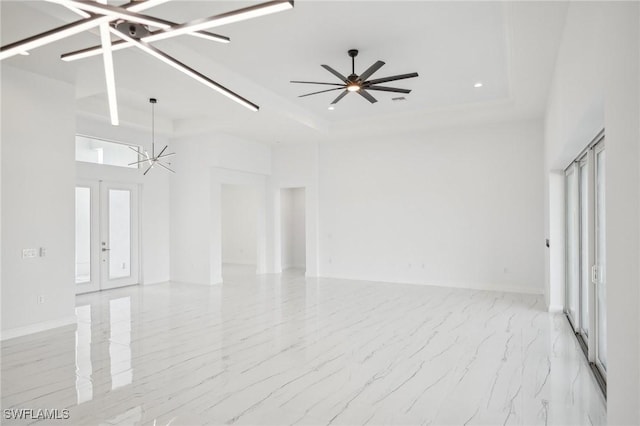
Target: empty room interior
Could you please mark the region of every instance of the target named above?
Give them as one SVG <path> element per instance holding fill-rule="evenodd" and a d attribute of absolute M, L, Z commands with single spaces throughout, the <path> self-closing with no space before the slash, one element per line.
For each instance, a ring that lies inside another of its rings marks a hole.
<path fill-rule="evenodd" d="M 0 153 L 1 423 L 21 425 L 640 425 L 640 1 L 407 1 L 1 0 L 0 5 L 1 148 Z"/>

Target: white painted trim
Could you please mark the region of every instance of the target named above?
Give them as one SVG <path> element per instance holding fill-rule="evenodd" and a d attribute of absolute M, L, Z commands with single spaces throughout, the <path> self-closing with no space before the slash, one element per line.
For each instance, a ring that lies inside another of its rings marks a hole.
<path fill-rule="evenodd" d="M 3 341 L 48 330 L 52 329 L 77 324 L 77 319 L 75 315 L 61 319 L 41 322 L 35 324 L 1 331 L 0 341 Z"/>
<path fill-rule="evenodd" d="M 144 286 L 150 286 L 164 284 L 168 284 L 172 281 L 166 280 L 162 281 L 152 282 L 144 282 L 141 284 L 139 285 Z"/>
<path fill-rule="evenodd" d="M 257 263 L 254 261 L 233 259 L 235 260 L 223 260 L 222 263 L 224 265 L 232 265 L 251 266 L 257 266 Z"/>
<path fill-rule="evenodd" d="M 173 280 L 168 281 L 165 283 L 172 284 L 188 285 L 203 286 L 210 286 L 222 284 L 222 278 L 221 276 L 219 277 L 215 277 L 213 282 L 192 282 Z"/>
<path fill-rule="evenodd" d="M 549 305 L 548 308 L 548 312 L 553 313 L 562 313 L 563 311 L 563 306 L 561 305 Z"/>
<path fill-rule="evenodd" d="M 456 288 L 474 290 L 493 291 L 526 294 L 539 295 L 543 295 L 544 288 L 535 289 L 517 286 L 515 285 L 504 285 L 489 283 L 481 283 L 477 282 L 469 283 L 438 283 L 416 282 L 385 281 L 377 280 L 371 280 L 363 278 L 340 277 L 332 276 L 318 276 L 318 278 L 324 278 L 357 281 L 366 281 L 385 284 L 414 285 L 429 286 L 449 288 Z"/>

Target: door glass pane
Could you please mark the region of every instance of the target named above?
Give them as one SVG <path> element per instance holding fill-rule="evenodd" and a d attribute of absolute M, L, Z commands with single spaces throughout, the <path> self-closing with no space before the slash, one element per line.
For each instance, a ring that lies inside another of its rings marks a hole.
<path fill-rule="evenodd" d="M 580 187 L 580 282 L 580 323 L 581 331 L 588 336 L 589 321 L 588 312 L 588 294 L 590 279 L 588 228 L 588 170 L 587 163 L 585 162 L 579 167 Z"/>
<path fill-rule="evenodd" d="M 128 190 L 123 190 L 109 189 L 109 225 L 109 279 L 128 277 L 131 275 L 131 192 Z"/>
<path fill-rule="evenodd" d="M 598 268 L 597 293 L 597 325 L 598 335 L 597 354 L 599 363 L 605 371 L 607 364 L 607 337 L 606 330 L 607 326 L 606 315 L 606 264 L 605 249 L 606 245 L 605 222 L 605 150 L 596 153 L 596 251 L 596 264 Z"/>
<path fill-rule="evenodd" d="M 579 297 L 579 249 L 577 215 L 577 189 L 576 174 L 572 170 L 566 177 L 566 188 L 567 214 L 566 221 L 567 243 L 566 247 L 567 253 L 567 263 L 566 267 L 567 283 L 567 311 L 574 325 L 577 326 Z"/>
<path fill-rule="evenodd" d="M 84 187 L 75 187 L 75 280 L 76 284 L 85 283 L 90 282 L 91 272 L 91 192 L 90 188 Z"/>

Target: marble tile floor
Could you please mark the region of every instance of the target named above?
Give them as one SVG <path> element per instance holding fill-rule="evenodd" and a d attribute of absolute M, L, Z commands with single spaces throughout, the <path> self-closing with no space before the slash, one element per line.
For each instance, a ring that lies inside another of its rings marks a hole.
<path fill-rule="evenodd" d="M 329 279 L 307 279 L 297 270 L 278 275 L 232 274 L 223 285 L 209 286 L 170 284 L 125 288 L 77 297 L 77 327 L 67 327 L 2 342 L 2 409 L 68 409 L 68 420 L 3 420 L 3 424 L 108 425 L 134 424 L 157 425 L 239 424 L 256 425 L 606 425 L 605 403 L 563 315 L 546 313 L 541 296 L 424 286 Z"/>

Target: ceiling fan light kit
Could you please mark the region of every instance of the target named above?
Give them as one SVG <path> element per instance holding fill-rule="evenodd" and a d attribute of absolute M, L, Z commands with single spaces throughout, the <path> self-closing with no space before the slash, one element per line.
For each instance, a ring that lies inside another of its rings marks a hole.
<path fill-rule="evenodd" d="M 411 90 L 377 85 L 383 83 L 410 78 L 419 77 L 417 72 L 392 76 L 371 80 L 368 79 L 386 63 L 382 61 L 377 61 L 362 73 L 358 76 L 355 72 L 355 59 L 359 52 L 355 49 L 349 49 L 348 54 L 352 62 L 352 71 L 350 75 L 346 77 L 328 65 L 320 65 L 342 81 L 339 83 L 317 82 L 295 80 L 290 83 L 313 84 L 321 85 L 338 86 L 333 88 L 309 93 L 298 96 L 305 97 L 317 94 L 339 90 L 343 91 L 331 103 L 333 106 L 349 93 L 357 93 L 373 104 L 378 101 L 367 91 L 381 91 L 408 94 Z"/>
<path fill-rule="evenodd" d="M 122 6 L 112 6 L 107 4 L 106 0 L 45 0 L 66 7 L 84 18 L 59 27 L 1 47 L 0 52 L 0 61 L 16 55 L 24 55 L 35 49 L 94 28 L 99 27 L 101 39 L 100 45 L 60 55 L 62 60 L 70 61 L 102 54 L 103 58 L 111 124 L 119 125 L 113 58 L 114 51 L 130 47 L 136 47 L 146 53 L 245 107 L 253 111 L 260 110 L 257 105 L 163 52 L 149 43 L 182 35 L 189 35 L 225 43 L 230 41 L 228 37 L 207 32 L 206 30 L 216 27 L 292 9 L 294 5 L 294 0 L 274 0 L 229 12 L 180 24 L 139 13 L 145 10 L 171 0 L 134 0 Z M 115 35 L 119 40 L 112 41 L 111 34 Z"/>

